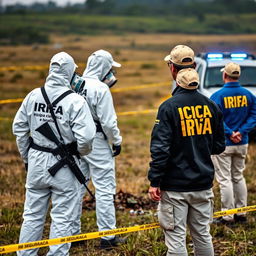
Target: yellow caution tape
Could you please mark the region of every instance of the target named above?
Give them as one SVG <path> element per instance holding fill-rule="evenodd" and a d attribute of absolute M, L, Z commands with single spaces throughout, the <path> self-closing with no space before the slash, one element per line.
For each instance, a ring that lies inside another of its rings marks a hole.
<path fill-rule="evenodd" d="M 125 228 L 121 228 L 110 230 L 97 232 L 93 232 L 89 233 L 66 237 L 43 240 L 25 243 L 9 245 L 0 247 L 0 254 L 10 253 L 13 252 L 23 250 L 38 248 L 43 247 L 60 244 L 64 243 L 68 243 L 78 241 L 93 239 L 109 235 L 125 234 L 126 233 L 134 232 L 151 229 L 159 227 L 159 223 L 151 223 L 153 224 L 148 224 L 130 227 Z"/>
<path fill-rule="evenodd" d="M 19 98 L 15 99 L 12 99 L 0 100 L 0 104 L 16 103 L 17 103 L 21 102 L 25 99 L 23 98 Z"/>
<path fill-rule="evenodd" d="M 116 114 L 119 116 L 127 116 L 132 115 L 143 114 L 147 114 L 156 113 L 157 111 L 157 109 L 149 109 L 147 110 L 141 110 L 135 111 L 119 112 Z M 14 118 L 4 117 L 0 117 L 0 120 L 7 121 L 12 121 L 13 119 Z"/>
<path fill-rule="evenodd" d="M 252 205 L 254 206 L 249 206 L 245 207 L 232 209 L 224 211 L 215 212 L 213 217 L 215 218 L 219 217 L 233 214 L 240 213 L 255 211 L 256 211 L 256 205 Z"/>
<path fill-rule="evenodd" d="M 12 121 L 14 119 L 12 118 L 4 117 L 0 117 L 0 120 L 3 121 Z"/>
<path fill-rule="evenodd" d="M 167 100 L 172 97 L 171 93 L 170 95 L 165 96 L 161 98 L 159 102 L 161 103 Z"/>
<path fill-rule="evenodd" d="M 170 83 L 168 82 L 164 82 L 160 83 L 157 83 L 149 84 L 134 86 L 119 88 L 113 89 L 110 91 L 114 93 L 126 91 L 137 90 L 146 88 L 159 87 L 170 85 Z M 16 99 L 12 99 L 0 100 L 0 104 L 16 103 L 21 102 L 22 102 L 24 98 L 20 98 Z"/>
<path fill-rule="evenodd" d="M 20 71 L 27 70 L 31 71 L 38 70 L 47 70 L 49 67 L 49 65 L 29 65 L 25 66 L 12 66 L 4 67 L 0 67 L 0 71 Z"/>
<path fill-rule="evenodd" d="M 142 85 L 132 86 L 120 88 L 111 89 L 111 92 L 115 92 L 114 93 L 126 91 L 137 90 L 146 88 L 159 87 L 166 86 L 170 86 L 170 82 L 164 82 L 160 83 L 155 83 Z"/>
<path fill-rule="evenodd" d="M 130 115 L 145 114 L 156 113 L 157 111 L 157 109 L 150 109 L 146 110 L 141 110 L 135 111 L 119 112 L 116 114 L 119 116 L 125 116 Z"/>
<path fill-rule="evenodd" d="M 152 223 L 150 224 L 139 225 L 137 226 L 120 228 L 106 231 L 94 232 L 83 234 L 78 235 L 59 238 L 50 239 L 31 242 L 18 244 L 9 245 L 0 247 L 0 254 L 3 254 L 17 251 L 37 248 L 66 243 L 74 242 L 77 241 L 88 240 L 97 238 L 109 235 L 115 235 L 128 233 L 152 229 L 160 227 L 159 223 Z M 215 218 L 227 215 L 238 213 L 242 213 L 247 212 L 256 211 L 256 205 L 252 205 L 254 206 L 250 206 L 223 211 L 215 212 L 213 216 Z"/>

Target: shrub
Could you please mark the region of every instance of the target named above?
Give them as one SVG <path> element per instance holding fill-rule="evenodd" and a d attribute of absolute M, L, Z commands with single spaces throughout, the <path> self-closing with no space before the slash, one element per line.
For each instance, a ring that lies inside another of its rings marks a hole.
<path fill-rule="evenodd" d="M 156 67 L 156 65 L 152 63 L 144 63 L 142 64 L 141 65 L 141 69 L 155 69 Z"/>
<path fill-rule="evenodd" d="M 23 78 L 23 75 L 19 73 L 15 73 L 10 80 L 11 83 L 14 83 L 18 81 L 18 80 Z"/>

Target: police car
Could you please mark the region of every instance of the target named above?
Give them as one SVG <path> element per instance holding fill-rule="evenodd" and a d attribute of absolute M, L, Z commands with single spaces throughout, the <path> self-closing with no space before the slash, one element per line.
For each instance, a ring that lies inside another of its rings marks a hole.
<path fill-rule="evenodd" d="M 256 58 L 253 54 L 243 53 L 237 53 L 225 52 L 223 53 L 199 53 L 195 59 L 196 65 L 197 63 L 196 70 L 198 71 L 200 80 L 199 91 L 203 94 L 209 97 L 215 92 L 220 89 L 223 85 L 222 73 L 220 71 L 226 64 L 230 62 L 234 62 L 240 65 L 241 69 L 241 75 L 239 79 L 239 83 L 245 88 L 252 92 L 256 96 Z M 249 134 L 250 141 L 256 142 L 256 126 Z"/>
<path fill-rule="evenodd" d="M 234 62 L 240 65 L 241 69 L 241 76 L 239 79 L 240 84 L 244 87 L 249 90 L 256 96 L 256 57 L 251 54 L 241 52 L 241 53 L 224 52 L 222 53 L 199 53 L 195 59 L 196 65 L 197 63 L 196 69 L 199 74 L 200 82 L 199 91 L 203 94 L 209 97 L 223 86 L 222 74 L 220 71 L 226 64 L 230 62 Z"/>

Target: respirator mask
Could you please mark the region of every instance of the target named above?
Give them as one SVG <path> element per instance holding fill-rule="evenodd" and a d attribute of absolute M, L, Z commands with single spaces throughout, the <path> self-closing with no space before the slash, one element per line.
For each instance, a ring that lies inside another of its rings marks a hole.
<path fill-rule="evenodd" d="M 71 83 L 71 89 L 77 93 L 81 93 L 83 90 L 85 83 L 85 81 L 78 73 L 74 72 L 74 73 L 71 80 L 70 85 Z"/>
<path fill-rule="evenodd" d="M 109 89 L 110 88 L 118 81 L 114 74 L 116 74 L 116 70 L 115 72 L 112 68 L 103 79 L 102 82 L 108 85 Z"/>

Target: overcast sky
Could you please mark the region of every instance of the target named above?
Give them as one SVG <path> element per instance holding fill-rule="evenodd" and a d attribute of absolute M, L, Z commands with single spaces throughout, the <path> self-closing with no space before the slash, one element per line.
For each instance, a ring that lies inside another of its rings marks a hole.
<path fill-rule="evenodd" d="M 28 5 L 35 2 L 43 3 L 47 3 L 49 1 L 47 0 L 2 0 L 2 4 L 5 6 L 6 5 L 11 5 L 16 3 L 20 3 L 23 4 Z M 73 4 L 74 3 L 83 3 L 86 1 L 84 0 L 52 0 L 60 6 L 66 5 L 69 2 Z M 1 0 L 0 1 L 1 3 Z"/>

